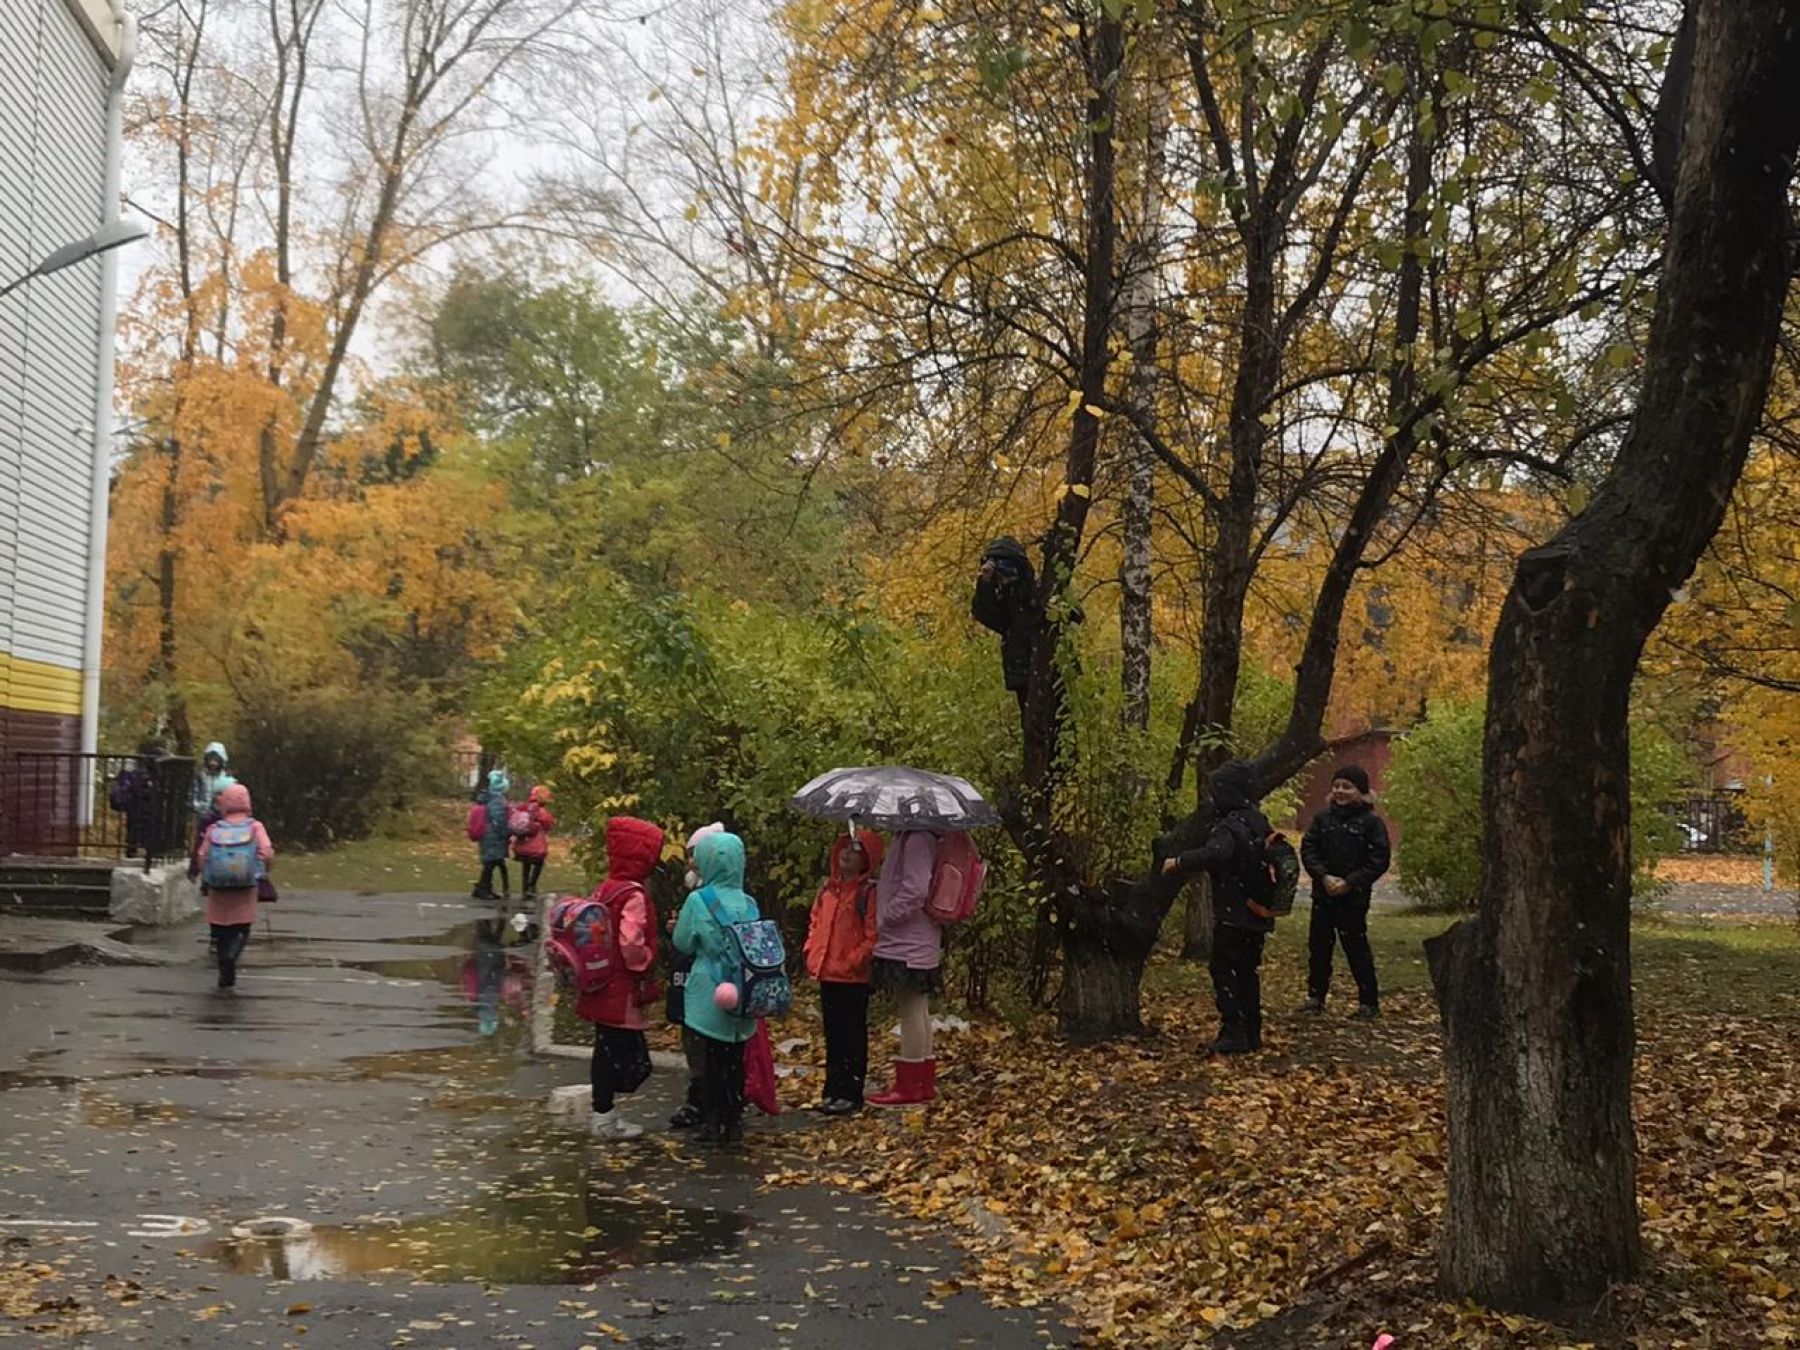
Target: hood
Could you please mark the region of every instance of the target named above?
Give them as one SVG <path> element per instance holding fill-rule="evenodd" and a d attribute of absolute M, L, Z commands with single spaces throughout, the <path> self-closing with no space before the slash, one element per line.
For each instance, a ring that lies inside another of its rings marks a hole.
<path fill-rule="evenodd" d="M 1210 774 L 1209 782 L 1215 807 L 1222 814 L 1246 808 L 1254 804 L 1254 780 L 1248 763 L 1232 759 Z"/>
<path fill-rule="evenodd" d="M 216 798 L 216 805 L 223 815 L 248 814 L 252 812 L 252 800 L 249 790 L 244 786 L 234 781 L 219 792 Z"/>
<path fill-rule="evenodd" d="M 214 741 L 206 745 L 201 757 L 203 764 L 206 757 L 210 755 L 216 755 L 220 760 L 222 764 L 228 766 L 230 762 L 229 755 L 223 742 Z"/>
<path fill-rule="evenodd" d="M 885 846 L 880 834 L 870 831 L 857 831 L 857 837 L 868 858 L 868 876 L 871 880 L 878 874 L 882 865 Z M 830 855 L 829 872 L 831 884 L 839 884 L 846 880 L 841 871 L 841 860 L 850 843 L 850 835 L 846 833 L 840 835 L 833 844 Z"/>
<path fill-rule="evenodd" d="M 511 786 L 510 778 L 503 769 L 494 769 L 488 773 L 488 788 L 490 792 L 504 795 L 510 790 Z"/>
<path fill-rule="evenodd" d="M 529 800 L 538 803 L 548 803 L 551 799 L 551 792 L 548 787 L 540 784 L 532 788 L 529 795 Z"/>
<path fill-rule="evenodd" d="M 746 870 L 746 851 L 742 839 L 728 831 L 707 835 L 696 847 L 696 868 L 704 885 L 741 892 Z"/>
<path fill-rule="evenodd" d="M 660 860 L 664 838 L 664 832 L 654 824 L 637 818 L 620 816 L 609 818 L 606 825 L 606 837 L 609 879 L 643 883 Z"/>
<path fill-rule="evenodd" d="M 1022 545 L 1011 536 L 1000 536 L 989 542 L 985 547 L 982 554 L 983 560 L 1007 560 L 1022 564 L 1029 570 L 1030 560 Z"/>

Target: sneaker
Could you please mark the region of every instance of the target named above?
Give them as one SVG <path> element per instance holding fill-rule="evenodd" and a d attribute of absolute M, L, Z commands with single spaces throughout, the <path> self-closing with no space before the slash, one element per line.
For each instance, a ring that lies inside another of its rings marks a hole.
<path fill-rule="evenodd" d="M 1378 1006 L 1369 1004 L 1359 1004 L 1357 1010 L 1351 1015 L 1354 1020 L 1375 1020 L 1379 1018 L 1380 1014 Z"/>
<path fill-rule="evenodd" d="M 1310 998 L 1296 1010 L 1299 1015 L 1318 1016 L 1325 1012 L 1325 1001 L 1321 998 Z"/>
<path fill-rule="evenodd" d="M 863 1102 L 854 1100 L 841 1098 L 826 1101 L 818 1108 L 822 1114 L 831 1117 L 844 1117 L 860 1112 L 863 1108 Z"/>
<path fill-rule="evenodd" d="M 614 1110 L 604 1113 L 592 1113 L 590 1120 L 590 1134 L 594 1137 L 603 1139 L 626 1140 L 638 1138 L 644 1133 L 642 1127 L 625 1120 L 620 1115 L 616 1107 Z"/>
<path fill-rule="evenodd" d="M 679 1130 L 693 1128 L 701 1124 L 704 1118 L 701 1109 L 689 1103 L 679 1108 L 670 1119 L 669 1124 L 671 1129 Z"/>

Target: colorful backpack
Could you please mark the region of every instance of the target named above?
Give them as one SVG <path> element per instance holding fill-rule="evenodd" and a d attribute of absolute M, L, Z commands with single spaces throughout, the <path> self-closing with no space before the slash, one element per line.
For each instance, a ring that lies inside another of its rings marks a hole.
<path fill-rule="evenodd" d="M 486 834 L 488 819 L 487 809 L 484 803 L 478 802 L 472 805 L 468 814 L 465 827 L 468 838 L 473 842 L 480 842 Z"/>
<path fill-rule="evenodd" d="M 985 883 L 986 866 L 969 834 L 958 832 L 944 835 L 939 840 L 936 860 L 924 911 L 934 922 L 946 926 L 962 922 L 973 915 Z"/>
<path fill-rule="evenodd" d="M 734 979 L 728 975 L 724 982 L 738 986 L 739 998 L 733 1015 L 749 1020 L 786 1014 L 791 1006 L 791 984 L 786 969 L 785 945 L 778 925 L 771 919 L 759 919 L 735 923 L 726 922 L 719 910 L 712 889 L 708 887 L 698 892 L 713 919 L 725 932 L 736 952 L 738 968 Z"/>
<path fill-rule="evenodd" d="M 508 832 L 515 837 L 523 838 L 533 833 L 533 820 L 531 812 L 522 806 L 511 808 L 507 817 Z"/>
<path fill-rule="evenodd" d="M 250 888 L 256 886 L 261 870 L 261 862 L 257 855 L 254 820 L 246 819 L 240 822 L 218 821 L 207 828 L 208 850 L 201 869 L 201 881 L 210 889 L 218 890 Z"/>
<path fill-rule="evenodd" d="M 626 902 L 643 889 L 634 883 L 608 882 L 588 896 L 564 896 L 552 905 L 546 942 L 549 958 L 558 978 L 580 997 L 601 992 L 622 978 L 644 978 L 644 973 L 630 971 L 625 964 L 618 943 L 619 922 Z M 654 945 L 654 924 L 648 936 Z"/>

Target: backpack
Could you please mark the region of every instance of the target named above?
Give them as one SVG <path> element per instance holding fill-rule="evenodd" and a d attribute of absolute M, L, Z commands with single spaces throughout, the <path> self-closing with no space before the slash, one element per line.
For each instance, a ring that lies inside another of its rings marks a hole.
<path fill-rule="evenodd" d="M 507 815 L 508 833 L 515 837 L 522 838 L 534 833 L 534 822 L 531 812 L 523 807 L 513 807 Z"/>
<path fill-rule="evenodd" d="M 261 870 L 261 862 L 257 855 L 254 821 L 247 819 L 241 822 L 219 821 L 208 827 L 206 834 L 208 850 L 201 869 L 201 881 L 210 889 L 218 890 L 250 888 L 256 886 Z"/>
<path fill-rule="evenodd" d="M 791 1005 L 791 984 L 785 968 L 786 953 L 779 927 L 773 920 L 760 919 L 728 924 L 717 908 L 716 899 L 709 886 L 698 893 L 715 922 L 723 929 L 737 953 L 738 967 L 735 978 L 728 977 L 723 982 L 738 985 L 739 1001 L 732 1015 L 749 1020 L 788 1013 Z"/>
<path fill-rule="evenodd" d="M 471 806 L 466 822 L 466 833 L 471 842 L 479 842 L 485 837 L 488 821 L 488 816 L 485 804 L 478 802 Z"/>
<path fill-rule="evenodd" d="M 110 788 L 108 801 L 111 809 L 117 812 L 125 812 L 139 794 L 139 775 L 136 770 L 126 769 L 119 772 Z"/>
<path fill-rule="evenodd" d="M 647 972 L 631 972 L 625 964 L 618 943 L 618 928 L 624 905 L 634 893 L 642 893 L 642 888 L 633 883 L 606 883 L 589 896 L 564 896 L 552 905 L 546 942 L 550 962 L 560 982 L 572 988 L 579 997 L 602 992 L 620 978 L 647 978 Z M 653 924 L 649 935 L 653 944 L 655 937 Z"/>
<path fill-rule="evenodd" d="M 1276 918 L 1291 914 L 1303 868 L 1297 853 L 1284 834 L 1273 830 L 1259 841 L 1241 827 L 1234 830 L 1243 846 L 1240 864 L 1240 878 L 1247 904 L 1257 917 Z"/>
<path fill-rule="evenodd" d="M 927 916 L 940 925 L 952 925 L 968 919 L 974 913 L 985 882 L 986 866 L 968 833 L 957 832 L 943 835 L 938 843 L 937 856 L 924 909 Z"/>

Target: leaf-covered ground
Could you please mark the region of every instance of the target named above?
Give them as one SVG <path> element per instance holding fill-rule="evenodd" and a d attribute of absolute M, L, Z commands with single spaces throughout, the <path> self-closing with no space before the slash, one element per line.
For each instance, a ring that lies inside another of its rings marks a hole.
<path fill-rule="evenodd" d="M 941 1098 L 928 1112 L 874 1113 L 831 1130 L 792 1137 L 808 1157 L 772 1179 L 818 1174 L 958 1228 L 973 1252 L 972 1275 L 991 1293 L 1027 1304 L 1063 1301 L 1102 1345 L 1367 1346 L 1384 1330 L 1406 1345 L 1735 1346 L 1800 1342 L 1800 942 L 1791 928 L 1646 925 L 1638 932 L 1640 1190 L 1652 1276 L 1616 1294 L 1587 1327 L 1556 1327 L 1440 1302 L 1432 1284 L 1446 1158 L 1437 1025 L 1417 943 L 1443 920 L 1382 918 L 1377 945 L 1390 995 L 1379 1024 L 1350 1023 L 1344 997 L 1324 1020 L 1288 1015 L 1300 992 L 1304 922 L 1287 924 L 1265 968 L 1269 1051 L 1248 1061 L 1208 1061 L 1198 1049 L 1213 1026 L 1201 972 L 1172 962 L 1153 969 L 1146 1009 L 1153 1033 L 1129 1045 L 1071 1050 L 1036 1022 L 1022 1030 L 987 1023 L 941 1040 Z"/>

